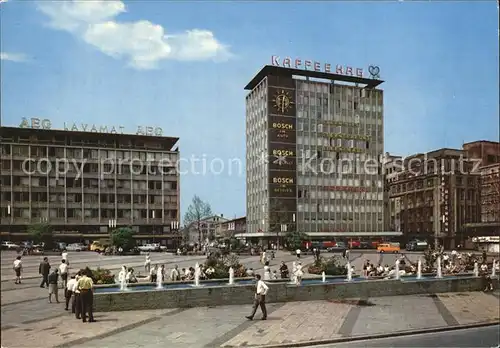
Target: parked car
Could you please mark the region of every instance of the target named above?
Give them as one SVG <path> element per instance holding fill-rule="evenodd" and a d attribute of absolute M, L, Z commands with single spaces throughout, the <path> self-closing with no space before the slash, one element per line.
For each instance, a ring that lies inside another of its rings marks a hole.
<path fill-rule="evenodd" d="M 11 250 L 16 250 L 20 248 L 20 246 L 19 245 L 9 241 L 4 241 L 6 242 L 2 242 L 1 247 L 2 249 Z"/>
<path fill-rule="evenodd" d="M 161 249 L 159 244 L 157 243 L 150 243 L 152 244 L 147 244 L 139 246 L 138 249 L 139 251 L 144 252 L 151 252 L 160 251 Z"/>
<path fill-rule="evenodd" d="M 377 250 L 381 253 L 399 253 L 400 249 L 400 247 L 399 243 L 383 243 L 378 245 Z"/>
<path fill-rule="evenodd" d="M 347 245 L 343 242 L 336 242 L 334 246 L 328 248 L 327 251 L 331 252 L 335 252 L 342 251 L 346 249 L 347 249 Z"/>
<path fill-rule="evenodd" d="M 107 245 L 99 241 L 93 241 L 93 242 L 90 246 L 90 251 L 100 252 L 104 252 L 106 249 Z"/>
<path fill-rule="evenodd" d="M 76 251 L 78 252 L 87 250 L 87 247 L 84 245 L 80 243 L 73 243 L 66 246 L 66 248 L 67 251 Z"/>
<path fill-rule="evenodd" d="M 408 251 L 425 251 L 428 247 L 428 243 L 424 241 L 419 241 L 415 240 L 408 243 L 407 242 L 406 249 Z"/>

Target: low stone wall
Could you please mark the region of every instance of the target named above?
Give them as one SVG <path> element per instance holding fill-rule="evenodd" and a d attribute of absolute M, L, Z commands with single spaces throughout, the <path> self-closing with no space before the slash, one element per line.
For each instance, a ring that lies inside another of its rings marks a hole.
<path fill-rule="evenodd" d="M 459 292 L 478 291 L 482 290 L 482 279 L 473 277 L 454 278 L 418 281 L 382 280 L 359 281 L 340 283 L 330 283 L 299 286 L 292 285 L 282 282 L 269 282 L 269 291 L 266 299 L 268 303 L 278 302 L 327 300 L 343 298 L 364 298 L 388 296 L 443 293 L 448 292 Z M 137 291 L 106 293 L 95 293 L 94 298 L 94 311 L 115 311 L 195 307 L 252 304 L 255 290 L 255 285 L 234 285 L 236 286 L 204 287 L 158 291 Z M 494 280 L 494 286 L 498 289 L 498 279 Z"/>

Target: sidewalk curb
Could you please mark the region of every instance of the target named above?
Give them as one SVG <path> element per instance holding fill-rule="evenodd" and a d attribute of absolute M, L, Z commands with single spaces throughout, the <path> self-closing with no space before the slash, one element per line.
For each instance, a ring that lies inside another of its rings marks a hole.
<path fill-rule="evenodd" d="M 299 347 L 319 346 L 331 344 L 343 343 L 378 339 L 408 336 L 422 334 L 435 333 L 468 329 L 500 325 L 500 321 L 493 322 L 489 321 L 487 322 L 481 322 L 470 324 L 440 327 L 421 329 L 402 331 L 395 333 L 386 333 L 367 335 L 362 335 L 347 337 L 322 340 L 315 340 L 300 342 L 294 342 L 279 344 L 266 345 L 252 346 L 256 348 L 276 348 Z M 228 345 L 222 347 L 232 347 Z M 250 344 L 248 347 L 252 347 Z"/>

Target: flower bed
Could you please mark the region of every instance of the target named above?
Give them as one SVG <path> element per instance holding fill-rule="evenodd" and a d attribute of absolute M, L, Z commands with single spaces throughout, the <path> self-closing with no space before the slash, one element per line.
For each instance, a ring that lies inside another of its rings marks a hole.
<path fill-rule="evenodd" d="M 86 272 L 90 271 L 91 273 L 91 277 L 94 283 L 94 284 L 98 285 L 107 284 L 114 284 L 115 282 L 115 278 L 114 276 L 109 269 L 100 268 L 98 267 L 97 269 L 93 270 L 88 267 L 83 270 L 81 270 L 81 272 L 86 271 Z"/>
<path fill-rule="evenodd" d="M 231 254 L 220 257 L 209 257 L 205 263 L 204 267 L 205 269 L 205 273 L 208 279 L 223 279 L 229 277 L 229 268 L 233 268 L 235 278 L 242 277 L 246 277 L 246 269 L 239 261 L 238 255 Z"/>
<path fill-rule="evenodd" d="M 308 272 L 311 274 L 322 274 L 323 271 L 327 275 L 333 276 L 340 275 L 347 275 L 347 270 L 345 266 L 341 264 L 341 262 L 338 257 L 334 256 L 327 259 L 321 257 L 313 263 L 308 267 Z"/>

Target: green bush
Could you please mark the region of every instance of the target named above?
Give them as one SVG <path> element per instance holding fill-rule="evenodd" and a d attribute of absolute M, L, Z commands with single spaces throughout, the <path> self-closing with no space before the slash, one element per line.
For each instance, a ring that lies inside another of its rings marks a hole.
<path fill-rule="evenodd" d="M 223 279 L 229 277 L 229 268 L 232 267 L 234 271 L 234 277 L 242 277 L 246 276 L 246 268 L 241 264 L 237 255 L 233 254 L 229 254 L 224 256 L 218 257 L 209 257 L 205 263 L 205 270 L 209 268 L 213 268 L 214 272 L 210 274 L 207 274 L 207 277 L 211 279 Z"/>
<path fill-rule="evenodd" d="M 87 267 L 83 270 L 80 271 L 82 272 L 84 271 L 89 272 L 90 270 L 91 277 L 94 283 L 94 284 L 98 285 L 105 284 L 114 284 L 115 282 L 115 278 L 114 276 L 109 269 L 100 268 L 98 267 L 97 269 L 93 270 Z"/>
<path fill-rule="evenodd" d="M 308 267 L 308 272 L 312 274 L 322 274 L 323 271 L 327 275 L 333 276 L 340 275 L 347 275 L 347 270 L 345 266 L 346 265 L 342 265 L 338 257 L 334 256 L 327 259 L 321 257 Z"/>

